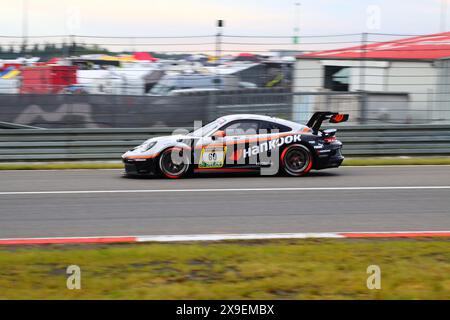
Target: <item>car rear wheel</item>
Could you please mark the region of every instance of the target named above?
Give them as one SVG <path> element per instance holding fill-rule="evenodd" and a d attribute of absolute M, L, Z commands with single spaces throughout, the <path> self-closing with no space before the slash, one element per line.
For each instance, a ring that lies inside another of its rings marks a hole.
<path fill-rule="evenodd" d="M 190 163 L 188 153 L 183 149 L 174 147 L 163 151 L 159 159 L 159 167 L 161 172 L 164 176 L 168 178 L 175 179 L 185 176 L 189 173 L 190 169 Z"/>
<path fill-rule="evenodd" d="M 280 160 L 281 167 L 284 173 L 290 176 L 301 176 L 307 174 L 310 170 L 312 168 L 313 160 L 311 153 L 307 147 L 299 144 L 294 144 L 296 145 L 291 145 L 284 149 L 281 155 Z"/>

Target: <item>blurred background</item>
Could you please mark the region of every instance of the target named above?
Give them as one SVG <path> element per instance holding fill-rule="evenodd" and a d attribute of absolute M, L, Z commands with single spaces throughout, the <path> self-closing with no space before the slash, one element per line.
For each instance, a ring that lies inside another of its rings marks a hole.
<path fill-rule="evenodd" d="M 306 122 L 313 112 L 327 110 L 351 114 L 348 126 L 400 126 L 414 128 L 426 125 L 428 130 L 443 130 L 448 133 L 450 118 L 450 34 L 447 30 L 447 0 L 385 2 L 350 1 L 344 5 L 342 1 L 247 1 L 243 4 L 236 1 L 223 2 L 217 1 L 131 1 L 106 5 L 99 1 L 42 1 L 22 0 L 10 5 L 4 13 L 2 33 L 0 37 L 0 129 L 145 128 L 161 128 L 192 127 L 195 121 L 207 122 L 225 114 L 248 113 L 272 115 L 299 122 Z M 449 142 L 439 133 L 444 148 L 449 149 Z"/>

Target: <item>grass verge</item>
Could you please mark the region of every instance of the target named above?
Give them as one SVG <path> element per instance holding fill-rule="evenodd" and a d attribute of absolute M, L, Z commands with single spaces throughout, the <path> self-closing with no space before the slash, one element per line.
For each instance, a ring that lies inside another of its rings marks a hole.
<path fill-rule="evenodd" d="M 164 244 L 70 245 L 33 246 L 23 247 L 0 247 L 0 299 L 320 299 L 448 299 L 450 293 L 450 239 L 423 238 L 417 239 L 328 239 L 219 242 Z M 81 268 L 81 290 L 66 290 L 66 267 L 74 264 Z M 368 275 L 366 271 L 369 265 L 378 265 L 381 269 L 381 290 L 369 290 L 366 285 Z"/>
<path fill-rule="evenodd" d="M 65 163 L 59 162 L 47 162 L 43 163 L 0 163 L 0 170 L 50 170 L 85 169 L 123 169 L 123 164 L 119 162 L 63 162 Z M 397 157 L 387 158 L 384 157 L 380 158 L 347 158 L 342 165 L 347 166 L 365 166 L 388 165 L 450 165 L 450 157 L 415 157 L 409 158 Z"/>

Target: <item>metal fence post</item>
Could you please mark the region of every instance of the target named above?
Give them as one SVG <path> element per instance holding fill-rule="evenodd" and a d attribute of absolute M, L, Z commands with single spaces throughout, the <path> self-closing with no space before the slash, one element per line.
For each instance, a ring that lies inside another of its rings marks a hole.
<path fill-rule="evenodd" d="M 360 60 L 360 89 L 361 93 L 360 104 L 360 123 L 363 124 L 367 123 L 367 96 L 365 83 L 366 79 L 365 80 L 366 74 L 365 75 L 366 62 L 365 64 L 366 56 L 366 47 L 368 39 L 368 33 L 362 33 L 361 38 L 361 55 Z"/>

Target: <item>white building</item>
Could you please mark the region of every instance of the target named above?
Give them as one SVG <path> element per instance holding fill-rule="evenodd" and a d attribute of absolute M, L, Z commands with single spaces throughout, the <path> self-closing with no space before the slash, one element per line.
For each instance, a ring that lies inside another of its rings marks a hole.
<path fill-rule="evenodd" d="M 352 93 L 367 91 L 366 116 L 369 121 L 379 121 L 397 123 L 442 123 L 450 121 L 449 69 L 450 47 L 450 32 L 437 34 L 403 39 L 335 50 L 330 50 L 297 56 L 294 80 L 294 92 L 323 92 L 342 93 L 342 95 L 324 96 L 303 96 L 295 98 L 297 108 L 311 112 L 316 109 L 333 108 L 352 113 L 354 119 L 360 117 L 359 109 L 361 105 L 361 99 Z"/>

